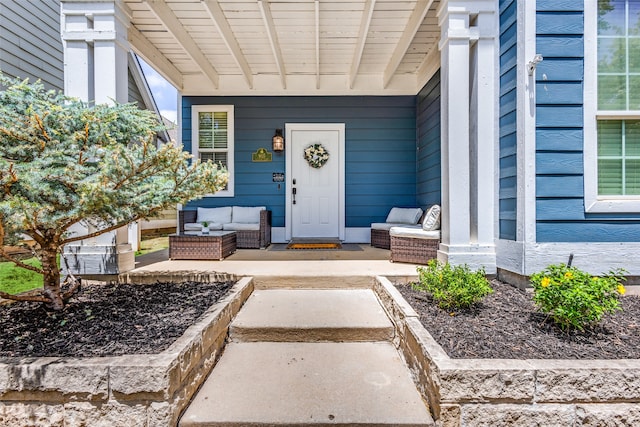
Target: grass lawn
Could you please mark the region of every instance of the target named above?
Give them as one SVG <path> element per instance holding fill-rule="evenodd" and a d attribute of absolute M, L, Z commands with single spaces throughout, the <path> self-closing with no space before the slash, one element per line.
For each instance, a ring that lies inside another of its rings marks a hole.
<path fill-rule="evenodd" d="M 15 294 L 43 287 L 43 279 L 42 275 L 16 266 L 10 262 L 0 262 L 0 290 L 11 294 Z M 40 262 L 35 258 L 30 258 L 24 262 L 34 266 L 40 267 Z"/>
<path fill-rule="evenodd" d="M 168 248 L 168 236 L 153 236 L 143 237 L 140 244 L 140 248 L 135 255 L 138 256 Z"/>
<path fill-rule="evenodd" d="M 10 262 L 0 262 L 0 291 L 15 294 L 43 287 L 43 280 L 42 275 L 36 273 L 16 266 Z M 168 248 L 168 236 L 150 236 L 145 238 L 141 241 L 141 249 L 136 252 L 136 256 Z M 31 258 L 25 261 L 28 264 L 40 267 L 39 261 L 35 258 Z"/>

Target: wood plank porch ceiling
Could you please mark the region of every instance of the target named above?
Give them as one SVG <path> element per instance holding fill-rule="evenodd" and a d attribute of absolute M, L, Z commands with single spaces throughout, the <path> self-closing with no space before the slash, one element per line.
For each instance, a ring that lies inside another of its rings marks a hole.
<path fill-rule="evenodd" d="M 416 94 L 439 67 L 440 57 L 437 47 L 440 33 L 437 18 L 438 0 L 130 0 L 123 0 L 132 21 L 128 36 L 132 49 L 162 74 L 185 95 L 369 95 Z"/>

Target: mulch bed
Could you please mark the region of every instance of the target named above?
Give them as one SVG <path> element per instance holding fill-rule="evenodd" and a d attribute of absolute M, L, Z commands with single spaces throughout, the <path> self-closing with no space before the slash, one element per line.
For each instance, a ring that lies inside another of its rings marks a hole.
<path fill-rule="evenodd" d="M 201 283 L 189 282 L 180 284 L 172 283 L 159 283 L 152 285 L 114 285 L 94 284 L 83 286 L 80 293 L 70 300 L 62 312 L 47 311 L 41 304 L 21 302 L 0 306 L 0 357 L 74 356 L 78 357 L 114 356 L 128 354 L 158 354 L 167 348 L 212 305 L 227 294 L 235 283 Z"/>
<path fill-rule="evenodd" d="M 420 316 L 421 323 L 451 358 L 559 359 L 609 359 L 640 358 L 640 296 L 625 296 L 621 298 L 622 311 L 606 316 L 599 325 L 585 332 L 563 332 L 543 314 L 536 311 L 531 294 L 494 279 L 491 284 L 494 292 L 470 310 L 453 313 L 439 308 L 426 293 L 413 290 L 410 284 L 396 284 L 399 291 Z"/>

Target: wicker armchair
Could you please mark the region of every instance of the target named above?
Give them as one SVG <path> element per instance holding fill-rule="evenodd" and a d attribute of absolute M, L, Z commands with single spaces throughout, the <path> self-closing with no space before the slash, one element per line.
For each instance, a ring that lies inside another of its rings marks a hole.
<path fill-rule="evenodd" d="M 395 226 L 389 229 L 390 241 L 391 261 L 396 262 L 405 262 L 419 264 L 427 264 L 429 260 L 437 258 L 437 253 L 440 243 L 441 233 L 439 229 L 441 208 L 437 204 L 430 207 L 425 213 L 419 225 L 399 226 Z"/>
<path fill-rule="evenodd" d="M 429 260 L 436 259 L 440 241 L 440 231 L 425 231 L 420 228 L 398 227 L 393 227 L 390 231 L 390 260 L 393 262 L 402 262 L 418 264 L 427 264 Z"/>
<path fill-rule="evenodd" d="M 260 213 L 260 225 L 259 230 L 234 230 L 236 233 L 236 244 L 237 248 L 265 248 L 271 244 L 271 210 L 262 210 Z M 197 210 L 180 210 L 178 216 L 179 234 L 183 234 L 185 223 L 192 223 L 196 222 L 197 216 Z"/>
<path fill-rule="evenodd" d="M 385 222 L 383 223 L 372 223 L 370 230 L 370 243 L 373 247 L 385 249 L 390 249 L 390 237 L 389 232 L 392 227 L 406 225 L 415 225 L 422 220 L 424 213 L 421 208 L 398 208 L 394 207 L 390 212 Z"/>

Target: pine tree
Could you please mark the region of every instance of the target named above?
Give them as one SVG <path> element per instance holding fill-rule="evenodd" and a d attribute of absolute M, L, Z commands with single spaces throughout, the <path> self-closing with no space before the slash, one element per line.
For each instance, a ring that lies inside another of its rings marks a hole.
<path fill-rule="evenodd" d="M 217 191 L 225 187 L 228 175 L 224 168 L 211 162 L 200 163 L 179 147 L 169 143 L 156 148 L 155 137 L 161 126 L 153 112 L 138 109 L 134 104 L 91 105 L 54 91 L 47 91 L 42 84 L 13 79 L 0 75 L 0 129 L 0 238 L 4 244 L 22 233 L 35 242 L 33 250 L 43 267 L 39 268 L 24 263 L 0 248 L 0 256 L 21 267 L 43 274 L 44 286 L 41 295 L 15 296 L 0 292 L 0 297 L 43 302 L 56 310 L 62 309 L 80 283 L 71 274 L 61 283 L 61 273 L 57 260 L 64 245 L 115 230 L 133 221 L 152 216 L 167 208 Z M 79 223 L 91 226 L 87 234 L 79 235 L 70 232 L 70 227 Z"/>

